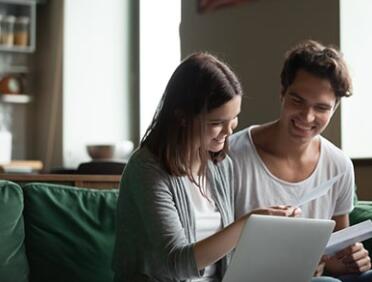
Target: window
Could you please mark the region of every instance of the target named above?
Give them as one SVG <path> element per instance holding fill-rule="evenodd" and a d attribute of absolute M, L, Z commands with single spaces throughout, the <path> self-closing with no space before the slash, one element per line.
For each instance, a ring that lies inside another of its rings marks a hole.
<path fill-rule="evenodd" d="M 344 54 L 352 73 L 353 85 L 353 96 L 342 101 L 341 108 L 341 131 L 342 149 L 352 158 L 372 158 L 372 92 L 371 77 L 372 55 L 372 36 L 370 31 L 372 24 L 372 1 L 368 0 L 348 1 L 350 0 L 340 0 L 340 25 L 341 49 Z"/>
<path fill-rule="evenodd" d="M 170 77 L 180 61 L 180 46 L 179 27 L 181 20 L 181 0 L 167 0 L 163 1 L 141 0 L 140 5 L 140 133 L 142 137 L 150 124 L 153 116 Z"/>
<path fill-rule="evenodd" d="M 63 87 L 63 144 L 64 166 L 69 167 L 76 167 L 79 163 L 89 160 L 85 147 L 87 144 L 108 143 L 112 144 L 125 139 L 128 135 L 126 123 L 128 110 L 128 92 L 127 87 L 128 71 L 127 56 L 129 32 L 128 23 L 128 1 L 116 0 L 110 0 L 108 4 L 107 0 L 66 0 L 64 10 L 64 26 Z"/>

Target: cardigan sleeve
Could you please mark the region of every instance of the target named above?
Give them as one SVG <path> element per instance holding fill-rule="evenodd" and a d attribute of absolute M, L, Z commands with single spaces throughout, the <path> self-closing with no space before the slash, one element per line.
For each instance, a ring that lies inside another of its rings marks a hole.
<path fill-rule="evenodd" d="M 182 280 L 199 277 L 201 276 L 197 268 L 193 250 L 193 244 L 188 242 L 174 200 L 171 187 L 170 175 L 166 173 L 154 159 L 133 158 L 127 165 L 121 183 L 120 192 L 122 197 L 129 197 L 137 208 L 138 214 L 133 220 L 142 221 L 139 230 L 132 231 L 143 237 L 141 241 L 146 243 L 146 260 L 152 273 L 156 273 L 155 277 L 162 277 L 172 279 Z M 122 207 L 122 212 L 125 212 L 125 207 Z"/>

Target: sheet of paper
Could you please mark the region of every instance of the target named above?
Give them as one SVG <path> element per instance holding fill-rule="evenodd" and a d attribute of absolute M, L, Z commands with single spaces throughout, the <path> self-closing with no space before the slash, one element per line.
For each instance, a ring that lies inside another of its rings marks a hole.
<path fill-rule="evenodd" d="M 336 232 L 332 234 L 326 247 L 324 254 L 327 255 L 333 255 L 337 252 L 357 242 L 360 242 L 372 238 L 372 220 L 367 220 L 360 223 L 341 230 Z"/>
<path fill-rule="evenodd" d="M 330 179 L 316 187 L 311 191 L 303 196 L 298 202 L 296 206 L 298 206 L 298 207 L 307 203 L 317 198 L 322 196 L 327 193 L 330 188 L 332 188 L 335 183 L 336 182 L 345 174 L 343 173 L 342 173 Z"/>

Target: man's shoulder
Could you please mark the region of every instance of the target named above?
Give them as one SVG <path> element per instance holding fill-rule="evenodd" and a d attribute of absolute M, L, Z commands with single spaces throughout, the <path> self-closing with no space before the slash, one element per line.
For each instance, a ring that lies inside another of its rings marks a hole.
<path fill-rule="evenodd" d="M 229 142 L 230 152 L 232 152 L 232 154 L 239 153 L 243 150 L 249 146 L 250 142 L 249 137 L 250 127 L 247 127 L 235 133 L 231 136 L 230 135 Z"/>
<path fill-rule="evenodd" d="M 335 164 L 340 165 L 345 165 L 349 166 L 352 165 L 351 159 L 339 148 L 327 139 L 321 136 L 321 144 L 322 142 L 321 148 L 323 151 L 322 153 L 325 159 Z"/>

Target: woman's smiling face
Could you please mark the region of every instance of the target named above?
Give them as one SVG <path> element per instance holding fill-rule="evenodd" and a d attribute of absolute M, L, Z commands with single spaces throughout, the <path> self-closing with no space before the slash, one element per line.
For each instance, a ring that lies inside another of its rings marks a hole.
<path fill-rule="evenodd" d="M 206 116 L 206 130 L 204 138 L 204 143 L 207 150 L 211 152 L 217 152 L 221 151 L 224 147 L 227 137 L 231 135 L 233 131 L 236 127 L 238 123 L 238 116 L 240 112 L 241 108 L 241 95 L 236 95 L 230 100 L 226 103 L 217 108 L 210 111 Z"/>

